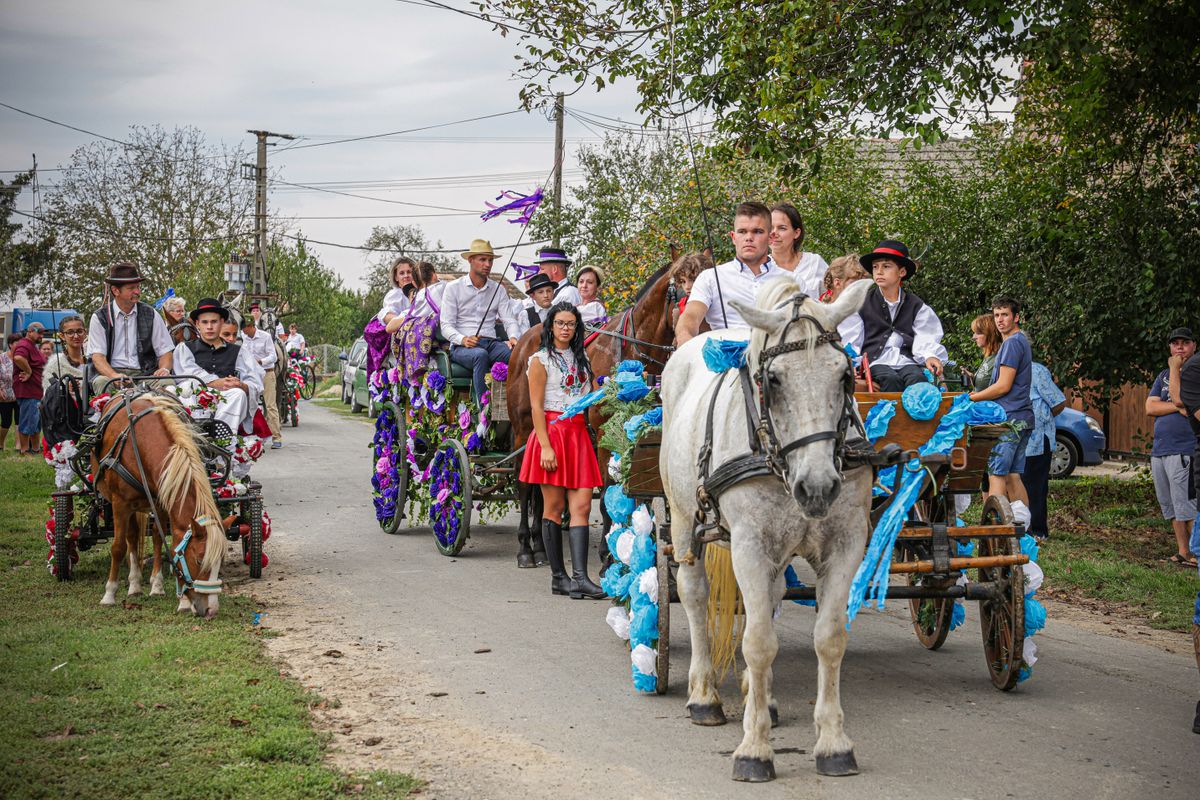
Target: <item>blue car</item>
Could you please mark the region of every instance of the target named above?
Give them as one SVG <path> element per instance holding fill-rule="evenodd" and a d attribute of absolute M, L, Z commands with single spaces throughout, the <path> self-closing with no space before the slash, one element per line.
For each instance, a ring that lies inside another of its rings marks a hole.
<path fill-rule="evenodd" d="M 1054 479 L 1066 478 L 1080 465 L 1088 466 L 1099 464 L 1104 461 L 1103 453 L 1106 447 L 1106 437 L 1101 425 L 1095 418 L 1069 407 L 1064 409 L 1055 417 L 1056 433 L 1056 446 L 1051 460 L 1050 477 Z"/>

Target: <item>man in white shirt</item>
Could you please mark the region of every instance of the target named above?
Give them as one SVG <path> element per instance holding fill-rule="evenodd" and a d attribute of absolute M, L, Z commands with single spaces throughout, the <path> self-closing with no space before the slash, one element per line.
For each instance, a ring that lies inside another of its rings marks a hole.
<path fill-rule="evenodd" d="M 496 255 L 489 241 L 477 238 L 461 256 L 470 264 L 468 274 L 450 283 L 444 293 L 440 321 L 441 335 L 451 343 L 450 359 L 472 370 L 474 394 L 479 398 L 486 390 L 486 377 L 492 365 L 498 362 L 507 363 L 517 340 L 515 334 L 517 327 L 512 315 L 505 290 L 499 282 L 490 281 L 489 276 Z M 503 327 L 507 341 L 495 338 L 497 319 Z"/>
<path fill-rule="evenodd" d="M 518 311 L 515 300 L 513 306 L 516 328 L 516 335 L 518 339 L 534 326 L 544 323 L 547 314 L 554 302 L 555 282 L 548 278 L 545 274 L 539 273 L 530 280 L 527 291 L 528 299 L 532 301 L 532 307 L 521 307 Z"/>
<path fill-rule="evenodd" d="M 925 369 L 940 377 L 948 354 L 942 343 L 943 329 L 936 313 L 915 294 L 902 288 L 902 283 L 916 273 L 917 265 L 909 256 L 908 246 L 896 240 L 883 240 L 872 253 L 860 257 L 863 268 L 872 272 L 875 285 L 870 289 L 859 312 L 846 318 L 838 327 L 843 343 L 851 345 L 855 352 L 866 358 L 875 391 L 899 392 L 908 386 L 927 381 Z"/>
<path fill-rule="evenodd" d="M 131 262 L 119 262 L 111 266 L 106 282 L 106 303 L 91 317 L 85 354 L 91 361 L 97 374 L 92 383 L 94 392 L 99 393 L 106 382 L 124 375 L 146 375 L 165 376 L 171 373 L 173 342 L 162 317 L 150 306 L 139 301 L 142 278 L 136 265 Z"/>
<path fill-rule="evenodd" d="M 263 370 L 263 396 L 265 408 L 265 415 L 272 434 L 272 450 L 282 447 L 277 391 L 276 368 L 278 356 L 274 343 L 270 334 L 257 328 L 255 319 L 253 315 L 243 320 L 242 339 L 242 346 Z"/>
<path fill-rule="evenodd" d="M 746 202 L 736 206 L 734 228 L 730 235 L 735 247 L 736 256 L 734 260 L 700 272 L 694 282 L 683 313 L 677 322 L 676 333 L 680 346 L 697 335 L 702 323 L 707 322 L 712 331 L 731 328 L 750 328 L 729 301 L 736 300 L 747 305 L 755 305 L 758 287 L 767 280 L 787 274 L 782 272 L 769 257 L 769 237 L 771 226 L 771 213 L 765 205 L 755 202 Z"/>
<path fill-rule="evenodd" d="M 263 388 L 258 368 L 248 350 L 237 344 L 227 344 L 220 336 L 221 324 L 229 318 L 229 311 L 212 297 L 201 300 L 189 316 L 199 333 L 200 338 L 177 345 L 174 353 L 176 374 L 193 376 L 200 379 L 207 387 L 219 391 L 222 395 L 213 415 L 229 427 L 235 439 L 244 426 L 248 431 L 252 426 L 254 411 Z M 229 446 L 230 451 L 234 449 L 235 443 Z"/>
<path fill-rule="evenodd" d="M 561 302 L 568 302 L 574 305 L 579 306 L 583 304 L 583 299 L 577 288 L 568 280 L 568 268 L 573 261 L 566 255 L 564 249 L 545 247 L 538 251 L 537 257 L 534 262 L 539 266 L 540 272 L 556 284 L 556 288 L 552 300 L 551 305 Z M 530 307 L 533 303 L 527 302 L 526 307 Z"/>

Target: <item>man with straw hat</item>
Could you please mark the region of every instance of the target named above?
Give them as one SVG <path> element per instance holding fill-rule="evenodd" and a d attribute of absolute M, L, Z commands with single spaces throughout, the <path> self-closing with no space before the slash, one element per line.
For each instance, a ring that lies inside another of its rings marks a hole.
<path fill-rule="evenodd" d="M 91 317 L 85 353 L 97 374 L 92 381 L 94 391 L 99 393 L 108 380 L 126 375 L 147 375 L 164 376 L 171 373 L 174 344 L 164 321 L 151 305 L 140 302 L 142 277 L 135 263 L 123 261 L 112 265 L 106 279 L 105 300 L 103 306 Z"/>
<path fill-rule="evenodd" d="M 469 264 L 469 273 L 450 283 L 444 292 L 440 324 L 442 336 L 451 343 L 450 357 L 452 361 L 472 370 L 474 395 L 480 398 L 486 389 L 486 377 L 492 365 L 498 362 L 508 363 L 519 327 L 512 315 L 506 292 L 498 281 L 488 280 L 496 255 L 489 241 L 475 238 L 468 250 L 460 254 Z M 502 325 L 507 340 L 496 338 L 497 322 Z"/>

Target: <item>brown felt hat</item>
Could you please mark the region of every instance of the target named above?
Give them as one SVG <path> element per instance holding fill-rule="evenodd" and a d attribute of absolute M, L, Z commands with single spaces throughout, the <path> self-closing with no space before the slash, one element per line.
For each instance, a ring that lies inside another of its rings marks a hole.
<path fill-rule="evenodd" d="M 129 261 L 121 261 L 113 264 L 110 268 L 109 275 L 105 278 L 105 282 L 111 285 L 123 285 L 142 282 L 144 280 L 136 264 Z"/>

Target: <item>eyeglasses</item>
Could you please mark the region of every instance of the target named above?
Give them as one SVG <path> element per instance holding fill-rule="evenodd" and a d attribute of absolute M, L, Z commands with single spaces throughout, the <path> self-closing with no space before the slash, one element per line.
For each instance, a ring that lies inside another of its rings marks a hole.
<path fill-rule="evenodd" d="M 566 329 L 572 329 L 577 327 L 577 323 L 573 320 L 569 320 L 565 321 L 556 320 L 552 323 L 554 327 Z"/>
<path fill-rule="evenodd" d="M 63 336 L 86 336 L 86 331 L 81 329 L 81 330 L 64 331 L 60 333 Z"/>

